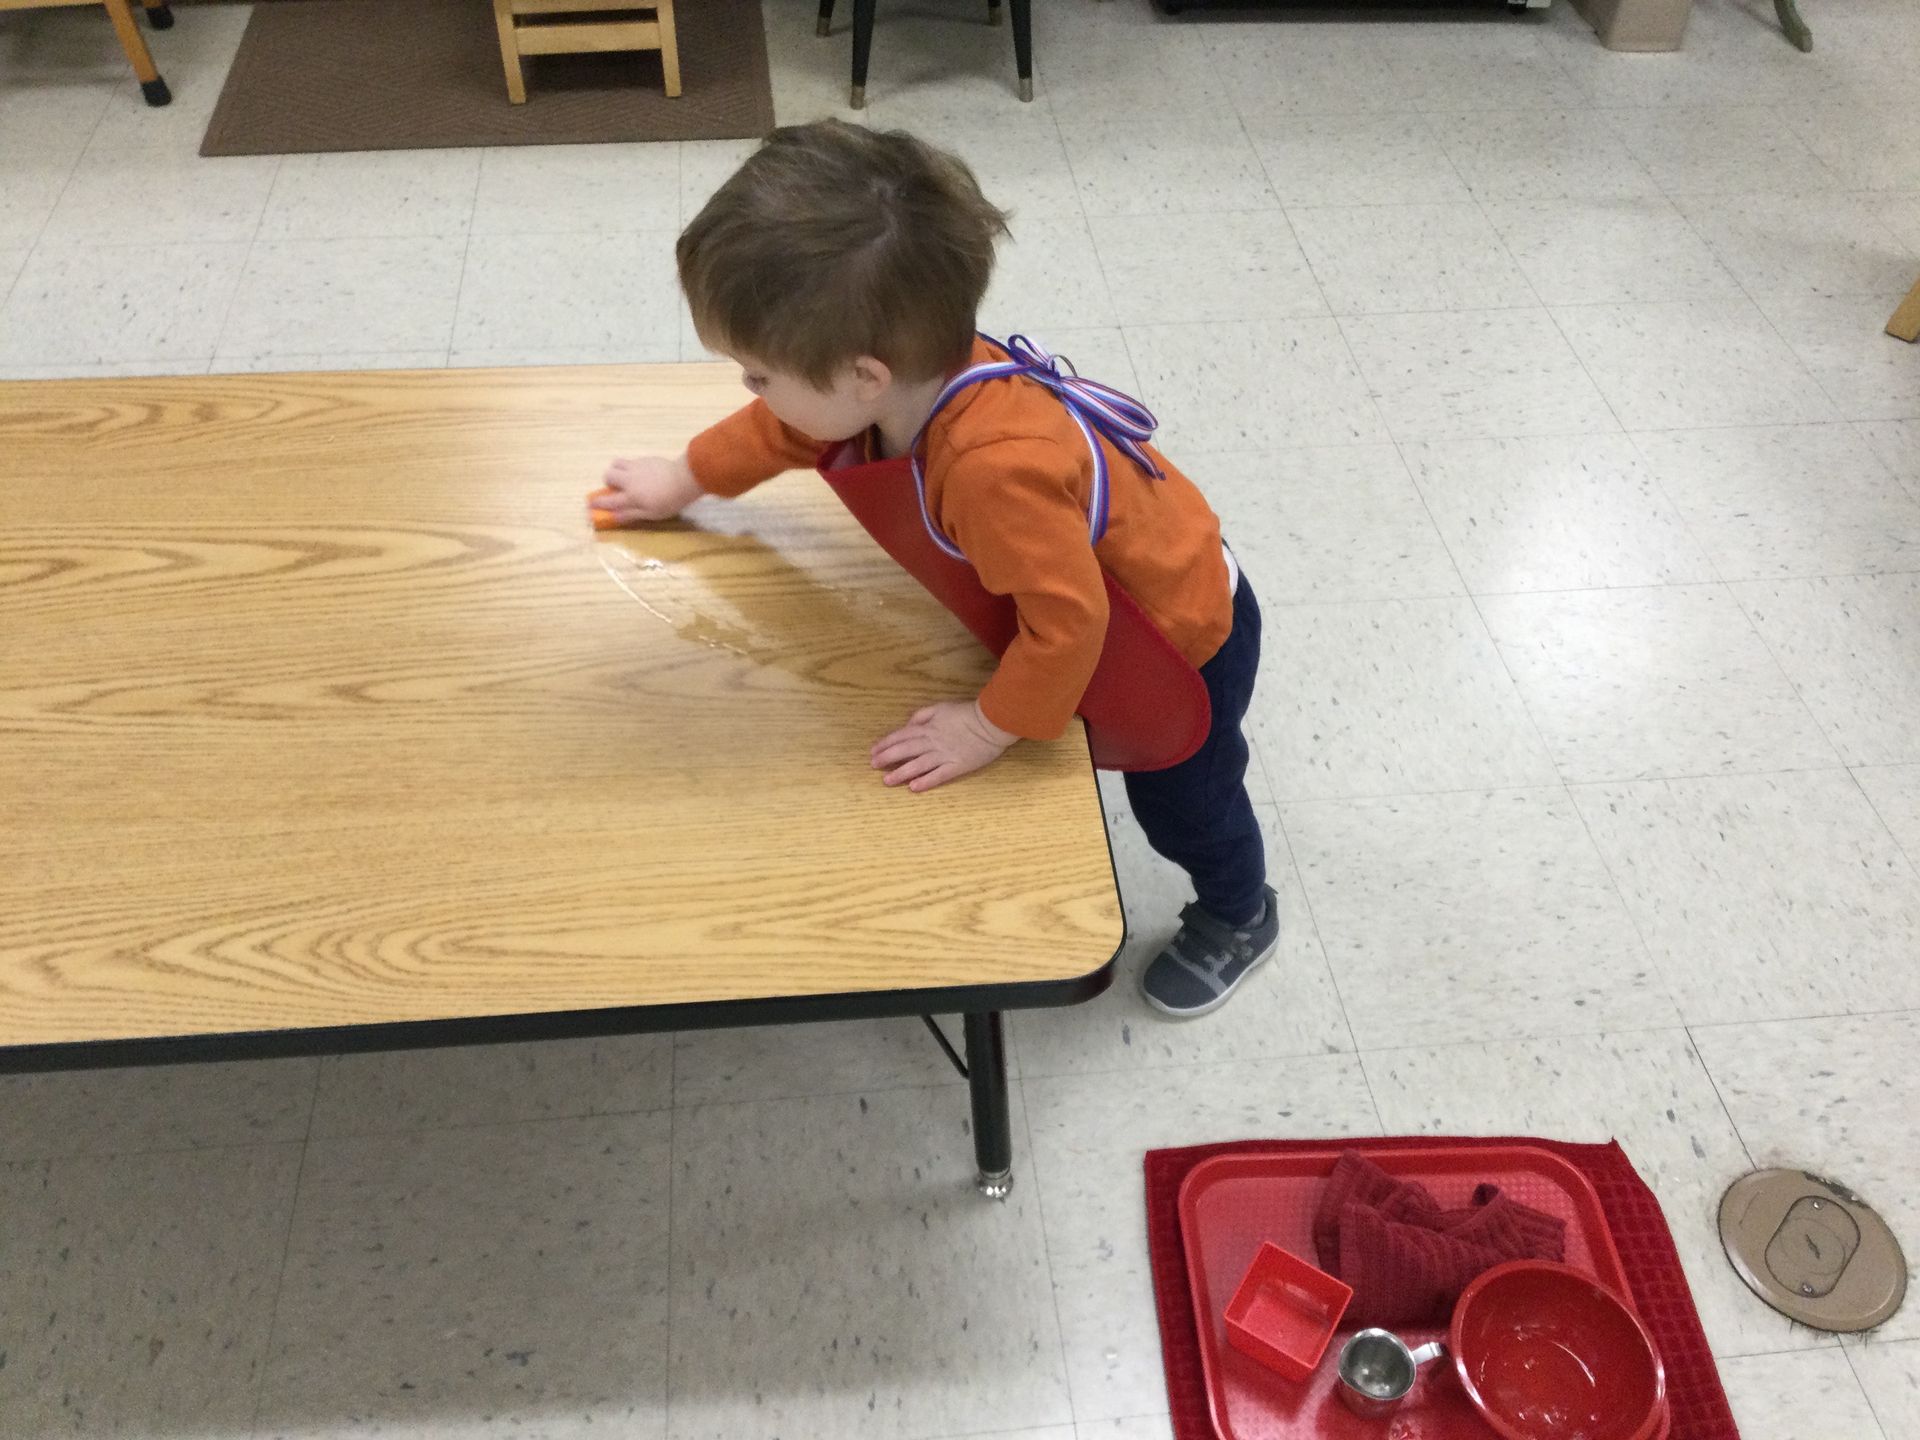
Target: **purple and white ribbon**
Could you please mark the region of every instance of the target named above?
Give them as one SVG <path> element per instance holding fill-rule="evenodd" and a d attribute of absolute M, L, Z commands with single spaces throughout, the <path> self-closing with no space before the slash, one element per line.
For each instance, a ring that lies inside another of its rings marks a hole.
<path fill-rule="evenodd" d="M 1061 400 L 1085 439 L 1094 463 L 1088 518 L 1090 543 L 1097 545 L 1107 530 L 1109 505 L 1109 475 L 1106 457 L 1096 432 L 1137 463 L 1151 478 L 1165 478 L 1144 447 L 1157 427 L 1157 419 L 1142 403 L 1107 385 L 1079 376 L 1068 361 L 1064 373 L 1061 360 L 1024 335 L 1014 334 L 1005 343 L 984 337 L 1007 352 L 1008 359 L 975 365 L 957 374 L 940 392 L 928 420 L 914 440 L 909 453 L 923 523 L 930 537 L 944 553 L 964 561 L 966 555 L 940 530 L 928 506 L 920 449 L 933 418 L 962 390 L 982 381 L 1023 375 L 1047 387 Z"/>

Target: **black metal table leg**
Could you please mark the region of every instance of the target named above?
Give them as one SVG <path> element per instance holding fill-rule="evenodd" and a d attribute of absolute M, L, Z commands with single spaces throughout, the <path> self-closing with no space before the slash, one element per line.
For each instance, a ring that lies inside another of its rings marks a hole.
<path fill-rule="evenodd" d="M 816 34 L 820 36 L 826 36 L 830 34 L 832 16 L 835 0 L 821 0 L 816 27 Z"/>
<path fill-rule="evenodd" d="M 852 81 L 850 101 L 851 108 L 860 109 L 865 107 L 865 92 L 876 11 L 876 0 L 854 0 L 854 35 Z"/>
<path fill-rule="evenodd" d="M 1033 76 L 1031 17 L 1031 0 L 1010 0 L 1019 86 L 1019 98 L 1024 102 L 1033 99 Z"/>
<path fill-rule="evenodd" d="M 1012 1187 L 1012 1141 L 1002 1013 L 995 1012 L 965 1014 L 963 1021 L 978 1173 L 977 1186 L 985 1196 L 1005 1200 Z"/>

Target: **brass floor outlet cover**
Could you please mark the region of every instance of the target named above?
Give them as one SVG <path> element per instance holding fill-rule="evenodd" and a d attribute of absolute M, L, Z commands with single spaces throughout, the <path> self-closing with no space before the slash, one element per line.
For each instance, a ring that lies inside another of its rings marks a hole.
<path fill-rule="evenodd" d="M 1800 1170 L 1769 1168 L 1739 1178 L 1723 1196 L 1719 1213 L 1720 1234 L 1727 1256 L 1748 1287 L 1772 1308 L 1807 1326 L 1824 1331 L 1849 1333 L 1873 1329 L 1897 1312 L 1906 1294 L 1907 1266 L 1899 1244 L 1879 1214 L 1844 1186 Z"/>

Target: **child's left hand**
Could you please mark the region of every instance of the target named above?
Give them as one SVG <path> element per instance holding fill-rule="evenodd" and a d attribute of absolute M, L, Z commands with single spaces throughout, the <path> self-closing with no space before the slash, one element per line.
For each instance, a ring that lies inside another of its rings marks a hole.
<path fill-rule="evenodd" d="M 881 739 L 871 749 L 872 768 L 886 770 L 885 783 L 890 786 L 905 784 L 914 792 L 924 792 L 979 769 L 996 760 L 1018 737 L 988 722 L 976 701 L 947 701 L 928 706 L 915 713 L 907 725 Z"/>

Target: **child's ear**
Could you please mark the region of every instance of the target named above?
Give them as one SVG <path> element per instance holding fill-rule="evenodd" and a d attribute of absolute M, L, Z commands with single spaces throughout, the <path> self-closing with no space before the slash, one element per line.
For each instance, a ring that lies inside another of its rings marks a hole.
<path fill-rule="evenodd" d="M 883 362 L 871 356 L 861 356 L 854 361 L 851 367 L 855 395 L 863 402 L 869 402 L 876 399 L 888 389 L 893 379 L 890 368 Z"/>

